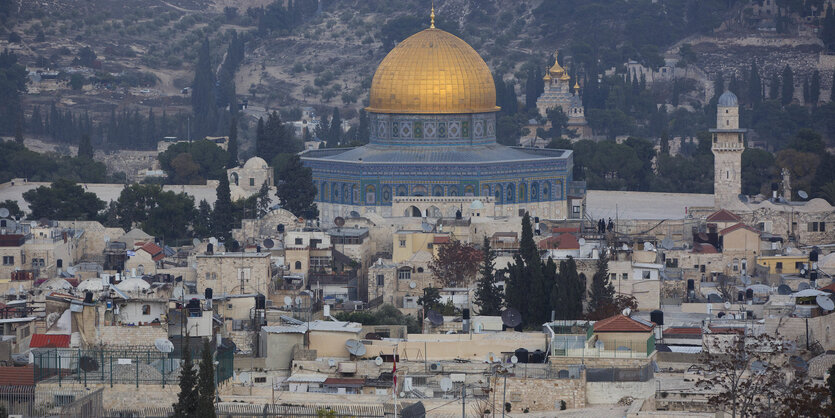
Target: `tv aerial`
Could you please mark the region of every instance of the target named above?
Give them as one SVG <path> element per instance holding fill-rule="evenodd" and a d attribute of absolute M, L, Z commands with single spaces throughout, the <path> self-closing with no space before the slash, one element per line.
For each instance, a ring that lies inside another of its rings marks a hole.
<path fill-rule="evenodd" d="M 512 308 L 508 308 L 502 312 L 501 317 L 504 325 L 509 328 L 514 328 L 522 323 L 522 317 L 518 310 Z"/>
<path fill-rule="evenodd" d="M 629 317 L 631 313 L 631 309 L 627 307 L 622 312 L 623 315 Z"/>
<path fill-rule="evenodd" d="M 366 349 L 365 345 L 361 342 L 357 340 L 353 339 L 348 339 L 345 344 L 346 348 L 351 355 L 359 357 L 366 354 Z"/>
<path fill-rule="evenodd" d="M 444 320 L 443 316 L 439 313 L 433 310 L 430 310 L 427 315 L 427 317 L 432 325 L 435 326 L 439 326 L 443 324 Z"/>
<path fill-rule="evenodd" d="M 800 282 L 798 285 L 798 291 L 806 290 L 811 288 L 811 286 L 809 283 L 805 282 Z"/>
<path fill-rule="evenodd" d="M 196 238 L 194 238 L 192 242 L 193 246 L 197 247 L 198 246 L 200 245 L 202 241 L 200 239 Z"/>
<path fill-rule="evenodd" d="M 729 301 L 726 301 L 724 304 L 725 309 L 730 309 L 732 305 L 731 304 Z"/>

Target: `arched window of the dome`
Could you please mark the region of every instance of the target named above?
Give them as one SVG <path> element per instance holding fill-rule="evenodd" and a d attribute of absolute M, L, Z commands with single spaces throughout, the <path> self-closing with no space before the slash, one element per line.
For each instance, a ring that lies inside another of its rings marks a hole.
<path fill-rule="evenodd" d="M 382 201 L 383 203 L 387 203 L 391 202 L 392 195 L 391 188 L 390 186 L 383 186 L 382 189 Z"/>
<path fill-rule="evenodd" d="M 494 186 L 496 203 L 502 203 L 503 201 L 503 190 L 502 185 L 498 184 Z"/>
<path fill-rule="evenodd" d="M 453 185 L 454 186 L 449 186 L 448 191 L 448 196 L 457 196 L 459 195 L 457 186 Z"/>
<path fill-rule="evenodd" d="M 525 183 L 520 183 L 519 188 L 519 202 L 523 202 L 527 200 L 527 187 Z"/>
<path fill-rule="evenodd" d="M 548 184 L 549 183 L 543 183 L 541 198 L 545 201 L 550 200 L 550 190 Z"/>
<path fill-rule="evenodd" d="M 321 199 L 324 203 L 325 202 L 330 200 L 330 188 L 328 183 L 323 181 L 322 186 L 322 190 Z"/>
<path fill-rule="evenodd" d="M 481 196 L 490 196 L 490 186 L 486 184 L 484 185 L 482 185 L 482 191 Z"/>
<path fill-rule="evenodd" d="M 474 186 L 470 185 L 466 185 L 464 189 L 464 196 L 475 196 L 475 190 Z"/>
<path fill-rule="evenodd" d="M 515 186 L 512 184 L 508 184 L 507 187 L 507 191 L 506 196 L 507 194 L 507 200 L 505 200 L 509 203 L 515 201 Z"/>
<path fill-rule="evenodd" d="M 415 196 L 426 196 L 428 195 L 428 191 L 426 187 L 426 186 L 421 185 L 417 185 L 412 187 L 412 195 Z"/>
<path fill-rule="evenodd" d="M 537 182 L 533 182 L 531 186 L 531 200 L 534 201 L 538 200 L 539 196 L 539 185 Z"/>
<path fill-rule="evenodd" d="M 339 203 L 340 195 L 340 185 L 336 182 L 333 186 L 332 202 Z"/>
<path fill-rule="evenodd" d="M 408 191 L 408 187 L 405 185 L 399 185 L 396 190 L 396 195 L 399 196 L 407 196 L 409 195 Z"/>
<path fill-rule="evenodd" d="M 444 191 L 442 186 L 438 185 L 437 185 L 433 187 L 433 190 L 432 195 L 438 197 L 444 196 Z"/>
<path fill-rule="evenodd" d="M 352 199 L 351 188 L 349 184 L 343 184 L 342 197 L 342 203 L 346 203 L 350 204 Z"/>
<path fill-rule="evenodd" d="M 365 195 L 365 203 L 371 205 L 376 204 L 376 190 L 375 186 L 371 185 L 367 185 L 369 186 L 366 186 Z"/>
<path fill-rule="evenodd" d="M 358 204 L 362 201 L 360 199 L 360 194 L 359 187 L 355 184 L 351 186 L 351 204 Z"/>

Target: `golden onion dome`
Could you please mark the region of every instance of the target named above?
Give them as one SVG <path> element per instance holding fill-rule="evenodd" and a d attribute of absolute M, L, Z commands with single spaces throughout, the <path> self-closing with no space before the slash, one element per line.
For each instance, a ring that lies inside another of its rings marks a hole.
<path fill-rule="evenodd" d="M 547 71 L 545 75 L 542 80 L 549 81 L 552 79 L 549 73 Z"/>
<path fill-rule="evenodd" d="M 565 74 L 565 70 L 561 67 L 558 61 L 558 57 L 559 51 L 556 51 L 554 55 L 555 63 L 550 69 L 549 71 L 554 77 L 558 77 L 561 78 L 561 76 Z"/>
<path fill-rule="evenodd" d="M 495 85 L 489 68 L 477 52 L 463 40 L 445 31 L 431 27 L 409 37 L 394 48 L 381 62 L 373 78 L 370 93 L 370 102 L 367 111 L 375 113 L 428 114 L 481 113 L 497 111 Z"/>

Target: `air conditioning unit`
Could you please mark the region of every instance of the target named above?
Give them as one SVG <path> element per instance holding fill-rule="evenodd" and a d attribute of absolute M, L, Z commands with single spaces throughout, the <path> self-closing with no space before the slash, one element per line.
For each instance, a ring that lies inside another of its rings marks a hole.
<path fill-rule="evenodd" d="M 442 372 L 443 370 L 443 366 L 441 363 L 437 362 L 436 363 L 432 363 L 429 367 L 430 371 L 435 372 Z"/>

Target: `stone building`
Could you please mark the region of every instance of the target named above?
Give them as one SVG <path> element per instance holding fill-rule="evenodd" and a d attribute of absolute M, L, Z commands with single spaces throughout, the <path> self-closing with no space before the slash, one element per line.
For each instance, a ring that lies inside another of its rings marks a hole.
<path fill-rule="evenodd" d="M 269 188 L 274 188 L 274 170 L 268 165 L 266 161 L 259 157 L 253 157 L 245 162 L 243 166 L 233 168 L 226 171 L 229 178 L 230 189 L 231 195 L 233 200 L 246 198 L 258 193 L 265 182 Z"/>
<path fill-rule="evenodd" d="M 216 294 L 227 293 L 231 294 L 258 293 L 267 294 L 272 275 L 270 253 L 249 253 L 236 253 L 200 254 L 195 257 L 197 276 L 197 290 L 199 294 L 203 294 L 206 288 L 212 288 Z"/>

